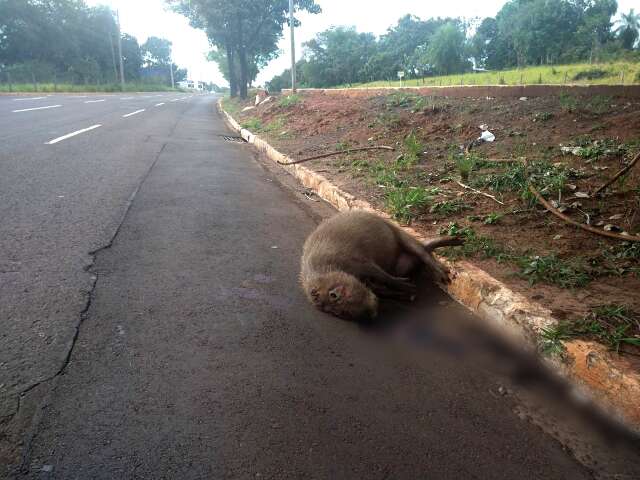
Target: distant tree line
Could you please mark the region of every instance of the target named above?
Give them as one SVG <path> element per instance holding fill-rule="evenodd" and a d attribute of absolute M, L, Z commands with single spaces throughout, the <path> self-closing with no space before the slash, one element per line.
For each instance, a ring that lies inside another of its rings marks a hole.
<path fill-rule="evenodd" d="M 0 80 L 3 73 L 15 82 L 51 82 L 86 84 L 104 84 L 119 83 L 118 36 L 119 31 L 115 13 L 106 6 L 89 7 L 81 0 L 0 0 Z M 170 67 L 174 72 L 175 82 L 186 77 L 186 70 L 177 68 L 171 61 L 171 41 L 151 36 L 142 46 L 133 35 L 121 34 L 123 66 L 126 81 L 170 84 Z"/>
<path fill-rule="evenodd" d="M 412 15 L 403 17 L 383 35 L 377 38 L 372 33 L 359 33 L 352 27 L 337 26 L 320 33 L 305 45 L 304 57 L 296 64 L 297 79 L 301 85 L 318 88 L 382 80 L 397 79 L 397 71 L 404 71 L 409 78 L 468 72 L 474 68 L 495 70 L 536 65 L 583 61 L 598 61 L 622 55 L 635 49 L 637 58 L 640 17 L 633 9 L 616 24 L 612 20 L 618 9 L 617 0 L 509 0 L 494 18 L 472 21 L 459 18 L 440 18 L 424 20 Z M 276 91 L 291 86 L 290 69 L 268 81 L 268 89 Z"/>

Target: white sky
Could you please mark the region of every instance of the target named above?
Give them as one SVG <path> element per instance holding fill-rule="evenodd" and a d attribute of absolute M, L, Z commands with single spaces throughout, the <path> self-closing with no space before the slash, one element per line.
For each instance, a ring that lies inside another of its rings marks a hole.
<path fill-rule="evenodd" d="M 386 0 L 315 0 L 323 9 L 321 14 L 315 15 L 301 14 L 302 25 L 296 32 L 297 54 L 302 54 L 302 43 L 311 39 L 317 33 L 335 25 L 353 25 L 360 31 L 379 35 L 408 12 L 425 19 L 431 17 L 481 17 L 494 16 L 507 0 L 394 0 L 390 2 Z M 173 57 L 175 64 L 189 69 L 189 78 L 214 82 L 220 85 L 226 84 L 215 63 L 205 60 L 210 47 L 204 32 L 191 28 L 186 18 L 167 10 L 164 0 L 86 0 L 89 5 L 105 4 L 119 10 L 123 31 L 135 36 L 141 44 L 151 35 L 166 38 L 173 42 Z M 290 41 L 288 31 L 280 43 L 281 56 L 269 64 L 259 75 L 256 83 L 263 83 L 288 67 L 290 63 L 288 47 Z M 640 10 L 640 0 L 618 0 L 619 11 L 627 12 L 631 7 Z"/>

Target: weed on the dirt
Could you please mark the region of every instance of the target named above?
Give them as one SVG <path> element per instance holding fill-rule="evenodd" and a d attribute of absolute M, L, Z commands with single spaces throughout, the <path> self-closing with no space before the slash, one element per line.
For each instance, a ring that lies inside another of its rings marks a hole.
<path fill-rule="evenodd" d="M 556 285 L 562 288 L 576 288 L 586 286 L 593 278 L 585 261 L 578 258 L 566 260 L 561 259 L 554 254 L 543 256 L 523 256 L 516 259 L 521 269 L 518 275 L 529 281 L 531 285 L 538 283 L 544 283 Z"/>
<path fill-rule="evenodd" d="M 623 305 L 612 304 L 596 307 L 587 315 L 579 320 L 559 322 L 556 326 L 544 329 L 542 335 L 542 342 L 541 347 L 542 351 L 548 354 L 562 354 L 564 350 L 563 341 L 578 337 L 584 337 L 596 340 L 618 353 L 623 345 L 631 345 L 640 347 L 640 316 Z"/>
<path fill-rule="evenodd" d="M 486 258 L 493 258 L 500 262 L 510 262 L 519 268 L 517 275 L 522 278 L 528 280 L 530 284 L 542 283 L 556 285 L 562 288 L 574 288 L 583 287 L 589 283 L 593 278 L 590 268 L 584 260 L 574 258 L 567 260 L 561 259 L 554 254 L 548 255 L 532 255 L 528 253 L 520 253 L 513 249 L 508 248 L 485 236 L 479 235 L 470 227 L 462 227 L 455 223 L 451 223 L 446 227 L 440 229 L 440 234 L 452 235 L 462 237 L 466 243 L 461 247 L 456 247 L 444 250 L 446 256 L 451 258 L 468 257 L 480 255 Z"/>
<path fill-rule="evenodd" d="M 301 102 L 303 100 L 302 99 L 301 95 L 295 94 L 291 94 L 293 95 L 284 96 L 278 101 L 278 105 L 282 107 L 287 108 L 295 105 Z"/>
<path fill-rule="evenodd" d="M 468 217 L 469 220 L 474 222 L 479 221 L 486 225 L 495 225 L 499 224 L 501 220 L 504 216 L 504 214 L 496 212 L 493 212 L 484 216 L 476 215 L 472 215 Z"/>
<path fill-rule="evenodd" d="M 386 203 L 387 207 L 394 218 L 403 223 L 408 224 L 430 203 L 431 198 L 423 188 L 411 187 L 402 186 L 394 188 L 387 192 L 386 197 Z"/>
<path fill-rule="evenodd" d="M 472 209 L 473 208 L 458 198 L 454 200 L 450 200 L 438 202 L 432 205 L 430 209 L 430 213 L 432 213 L 443 216 L 447 216 L 459 213 L 463 211 Z"/>
<path fill-rule="evenodd" d="M 419 158 L 423 151 L 424 147 L 422 143 L 417 139 L 415 132 L 412 131 L 409 135 L 406 136 L 403 143 L 404 147 L 402 155 L 399 157 L 398 161 L 399 165 L 405 168 L 415 165 L 418 162 Z"/>
<path fill-rule="evenodd" d="M 241 127 L 250 130 L 254 132 L 258 132 L 262 130 L 262 123 L 260 119 L 256 118 L 250 118 L 241 123 Z"/>

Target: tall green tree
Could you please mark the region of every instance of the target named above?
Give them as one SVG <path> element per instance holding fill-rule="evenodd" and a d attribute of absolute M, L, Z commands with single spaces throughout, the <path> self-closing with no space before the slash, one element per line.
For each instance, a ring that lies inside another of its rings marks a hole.
<path fill-rule="evenodd" d="M 449 22 L 438 29 L 424 50 L 424 54 L 421 58 L 422 62 L 430 67 L 435 73 L 447 75 L 461 72 L 469 68 L 469 62 L 467 58 L 467 50 L 465 33 L 460 26 L 452 22 Z"/>
<path fill-rule="evenodd" d="M 171 64 L 172 42 L 166 39 L 152 36 L 147 39 L 147 40 L 141 47 L 144 63 L 146 67 L 161 66 L 167 66 Z"/>
<path fill-rule="evenodd" d="M 168 0 L 177 11 L 188 17 L 192 26 L 205 30 L 212 44 L 218 47 L 218 52 L 223 52 L 216 57 L 226 61 L 232 95 L 239 93 L 242 98 L 246 98 L 248 86 L 250 82 L 250 66 L 262 64 L 278 52 L 278 42 L 282 37 L 284 25 L 288 23 L 288 0 Z M 320 7 L 312 0 L 294 0 L 295 12 L 303 10 L 313 13 L 320 13 Z"/>
<path fill-rule="evenodd" d="M 624 49 L 632 50 L 640 34 L 640 14 L 636 13 L 633 8 L 626 14 L 622 13 L 619 22 L 618 20 L 619 25 L 616 31 Z"/>
<path fill-rule="evenodd" d="M 351 84 L 361 81 L 369 75 L 366 69 L 369 60 L 376 51 L 376 39 L 371 33 L 358 33 L 354 27 L 335 27 L 318 34 L 315 39 L 305 43 L 305 55 L 307 62 L 303 67 L 303 73 L 313 86 L 322 87 L 334 85 L 342 83 Z"/>

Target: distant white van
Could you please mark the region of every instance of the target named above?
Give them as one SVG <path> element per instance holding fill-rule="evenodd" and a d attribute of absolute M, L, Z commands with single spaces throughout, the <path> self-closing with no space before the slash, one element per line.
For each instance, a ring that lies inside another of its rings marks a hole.
<path fill-rule="evenodd" d="M 180 88 L 188 90 L 201 92 L 205 91 L 206 87 L 206 83 L 201 81 L 188 80 L 184 80 L 177 83 Z"/>

